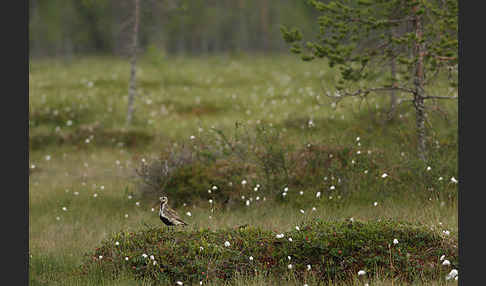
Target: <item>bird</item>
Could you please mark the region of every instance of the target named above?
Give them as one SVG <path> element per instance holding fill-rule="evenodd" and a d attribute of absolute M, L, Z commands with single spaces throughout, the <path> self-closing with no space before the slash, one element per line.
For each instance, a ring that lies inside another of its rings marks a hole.
<path fill-rule="evenodd" d="M 168 198 L 164 196 L 159 198 L 161 203 L 160 204 L 159 216 L 161 220 L 165 225 L 169 226 L 182 225 L 186 227 L 187 223 L 183 221 L 173 209 L 168 206 Z"/>

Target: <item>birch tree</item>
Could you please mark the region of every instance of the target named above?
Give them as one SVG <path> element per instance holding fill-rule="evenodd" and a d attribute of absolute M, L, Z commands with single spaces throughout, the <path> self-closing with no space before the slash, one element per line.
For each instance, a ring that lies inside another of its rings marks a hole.
<path fill-rule="evenodd" d="M 320 30 L 315 40 L 304 43 L 302 33 L 295 28 L 282 27 L 281 31 L 286 42 L 291 44 L 290 51 L 301 55 L 303 60 L 308 61 L 318 58 L 327 58 L 330 67 L 338 68 L 340 77 L 335 86 L 335 91 L 325 94 L 337 101 L 347 97 L 366 97 L 371 94 L 387 94 L 386 92 L 395 91 L 408 96 L 404 99 L 400 98 L 397 103 L 412 102 L 416 116 L 417 153 L 421 160 L 426 161 L 426 110 L 425 101 L 431 99 L 457 99 L 458 43 L 458 0 L 338 0 L 322 2 L 315 0 L 310 0 L 307 2 L 321 13 L 317 20 Z M 446 72 L 451 87 L 450 94 L 435 94 L 427 86 Z M 390 61 L 394 63 L 394 76 L 383 77 L 384 69 L 389 68 Z"/>

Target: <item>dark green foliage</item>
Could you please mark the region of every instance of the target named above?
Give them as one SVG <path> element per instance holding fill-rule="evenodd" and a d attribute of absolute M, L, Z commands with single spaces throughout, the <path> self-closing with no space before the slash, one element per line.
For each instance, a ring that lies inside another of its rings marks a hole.
<path fill-rule="evenodd" d="M 281 27 L 283 39 L 291 45 L 290 51 L 301 54 L 304 61 L 326 57 L 330 67 L 338 66 L 340 70 L 342 79 L 349 82 L 360 82 L 366 85 L 372 72 L 381 66 L 389 63 L 392 58 L 396 58 L 400 66 L 397 71 L 403 76 L 415 72 L 415 66 L 418 55 L 412 55 L 412 51 L 417 40 L 415 32 L 412 28 L 415 15 L 422 18 L 424 32 L 422 42 L 427 52 L 423 55 L 426 67 L 427 77 L 431 77 L 441 68 L 457 65 L 458 40 L 457 35 L 458 28 L 457 24 L 458 0 L 438 1 L 439 0 L 422 1 L 388 0 L 358 1 L 340 0 L 324 2 L 316 0 L 311 0 L 307 2 L 321 14 L 317 19 L 319 34 L 315 36 L 315 40 L 304 42 L 302 33 L 296 28 Z M 457 74 L 452 81 L 457 83 Z"/>
<path fill-rule="evenodd" d="M 281 2 L 253 0 L 235 1 L 175 0 L 171 1 L 140 1 L 140 31 L 139 36 L 141 52 L 147 51 L 153 62 L 157 64 L 165 61 L 159 55 L 179 53 L 196 55 L 218 53 L 232 53 L 236 55 L 242 52 L 250 52 L 266 50 L 280 51 L 284 49 L 278 30 L 279 23 L 298 25 L 306 31 L 312 31 L 311 18 L 315 13 L 300 1 L 287 1 Z M 116 54 L 126 54 L 132 29 L 133 1 L 123 0 L 110 1 L 76 0 L 51 0 L 47 1 L 31 0 L 29 4 L 29 52 L 31 56 L 70 56 L 89 53 Z"/>
<path fill-rule="evenodd" d="M 245 200 L 240 199 L 242 195 L 248 197 L 253 196 L 253 189 L 258 183 L 258 195 L 268 199 L 293 204 L 300 207 L 315 203 L 315 196 L 318 191 L 326 198 L 330 196 L 361 200 L 363 189 L 368 197 L 382 198 L 405 195 L 415 195 L 424 199 L 434 198 L 447 201 L 456 197 L 457 185 L 451 183 L 449 179 L 457 174 L 457 155 L 454 149 L 457 145 L 453 139 L 430 146 L 430 158 L 426 163 L 398 153 L 396 159 L 383 149 L 359 147 L 354 139 L 350 144 L 323 145 L 307 143 L 295 143 L 283 141 L 281 128 L 260 125 L 254 130 L 236 131 L 233 137 L 219 130 L 210 135 L 185 142 L 181 145 L 167 146 L 158 158 L 142 163 L 138 173 L 140 181 L 138 190 L 145 199 L 153 201 L 163 194 L 171 198 L 171 204 L 176 207 L 184 203 L 191 204 L 212 199 L 219 204 L 230 206 L 244 206 Z M 388 125 L 369 125 L 376 137 L 385 134 L 399 144 L 404 141 L 409 134 Z M 286 186 L 294 192 L 285 197 L 281 194 Z M 305 190 L 305 195 L 301 196 L 295 194 L 296 190 Z M 364 135 L 360 142 L 365 142 L 370 140 Z M 426 171 L 426 166 L 431 166 L 431 171 Z M 244 180 L 248 181 L 246 185 L 240 184 Z M 382 178 L 383 173 L 387 173 L 388 177 Z M 209 191 L 214 185 L 218 189 Z M 286 126 L 293 128 L 290 122 Z M 325 122 L 318 121 L 319 126 Z M 448 158 L 447 164 L 442 160 Z M 363 116 L 363 120 L 370 120 Z"/>
<path fill-rule="evenodd" d="M 105 129 L 96 124 L 90 125 L 82 125 L 69 129 L 57 132 L 35 132 L 29 135 L 29 150 L 39 150 L 51 146 L 69 145 L 76 146 L 79 150 L 80 148 L 101 147 L 114 148 L 125 147 L 130 148 L 147 146 L 153 139 L 154 135 L 143 130 L 129 129 L 131 130 L 121 129 Z"/>
<path fill-rule="evenodd" d="M 291 273 L 299 280 L 312 275 L 317 281 L 339 280 L 344 281 L 353 279 L 359 270 L 365 270 L 370 278 L 380 271 L 381 275 L 411 282 L 416 279 L 437 279 L 442 273 L 439 257 L 444 254 L 450 262 L 452 268 L 459 269 L 457 240 L 442 237 L 425 226 L 390 220 L 363 222 L 325 222 L 319 219 L 301 223 L 300 230 L 285 232 L 283 238 L 277 238 L 275 232 L 250 227 L 234 229 L 216 230 L 205 229 L 184 231 L 148 226 L 143 230 L 134 233 L 120 232 L 103 241 L 101 246 L 88 255 L 82 267 L 82 273 L 88 274 L 94 271 L 101 271 L 114 277 L 127 272 L 139 279 L 149 279 L 156 283 L 181 281 L 194 284 L 200 281 L 229 280 L 237 273 L 248 275 L 259 273 L 267 275 L 284 277 Z M 307 264 L 311 264 L 311 270 L 307 270 Z M 394 239 L 398 239 L 398 244 L 393 244 Z M 227 240 L 231 246 L 224 246 Z M 292 269 L 287 268 L 292 263 Z"/>

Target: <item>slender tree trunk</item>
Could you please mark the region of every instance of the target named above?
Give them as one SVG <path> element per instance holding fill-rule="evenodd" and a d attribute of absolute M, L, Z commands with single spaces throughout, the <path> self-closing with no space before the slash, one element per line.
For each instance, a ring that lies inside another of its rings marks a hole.
<path fill-rule="evenodd" d="M 268 16 L 268 0 L 263 0 L 262 2 L 261 13 L 260 13 L 262 29 L 262 45 L 264 52 L 267 52 L 269 47 L 269 37 Z"/>
<path fill-rule="evenodd" d="M 139 6 L 140 0 L 134 0 L 135 6 L 134 19 L 133 40 L 131 60 L 130 78 L 129 87 L 128 107 L 127 116 L 127 124 L 130 125 L 132 121 L 134 108 L 134 100 L 136 93 L 136 75 L 137 53 L 138 40 L 139 20 Z"/>
<path fill-rule="evenodd" d="M 397 104 L 397 91 L 392 89 L 390 93 L 390 108 L 388 114 L 388 120 L 390 120 L 394 118 Z M 396 63 L 395 58 L 392 58 L 390 62 L 390 66 L 392 81 L 392 85 L 395 86 L 396 84 Z"/>
<path fill-rule="evenodd" d="M 239 45 L 235 48 L 240 51 L 245 51 L 245 53 L 248 49 L 248 25 L 245 24 L 246 20 L 245 15 L 245 1 L 243 0 L 239 0 L 238 3 L 238 33 L 236 37 L 237 37 L 237 45 Z"/>
<path fill-rule="evenodd" d="M 414 83 L 415 86 L 413 102 L 416 110 L 416 123 L 418 139 L 418 155 L 421 160 L 426 161 L 426 131 L 425 124 L 424 85 L 424 62 L 423 64 L 424 48 L 422 41 L 421 43 L 423 32 L 421 18 L 419 15 L 415 14 L 414 22 L 414 26 L 416 37 L 414 52 L 414 56 L 417 60 L 416 63 Z M 413 7 L 415 13 L 416 12 L 419 5 Z"/>

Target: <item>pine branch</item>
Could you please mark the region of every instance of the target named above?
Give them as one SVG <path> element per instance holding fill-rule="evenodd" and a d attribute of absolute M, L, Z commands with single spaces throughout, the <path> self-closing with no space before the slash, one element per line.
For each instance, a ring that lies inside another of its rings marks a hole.
<path fill-rule="evenodd" d="M 458 99 L 458 96 L 425 96 L 424 99 Z"/>

